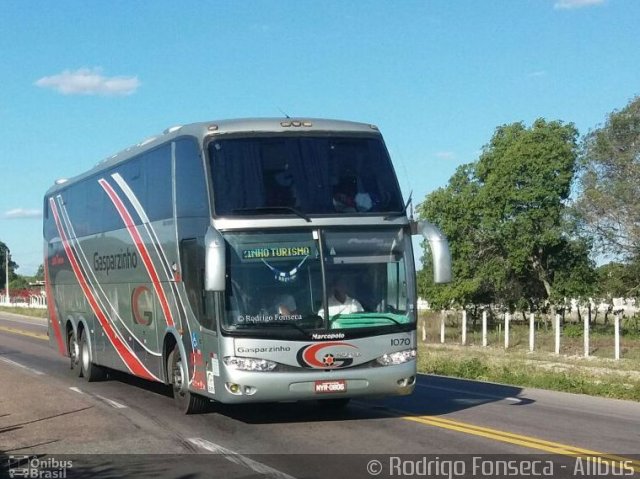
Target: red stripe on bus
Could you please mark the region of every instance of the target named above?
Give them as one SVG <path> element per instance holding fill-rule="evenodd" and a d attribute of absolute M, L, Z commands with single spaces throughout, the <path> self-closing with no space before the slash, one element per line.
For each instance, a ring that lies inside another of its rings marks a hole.
<path fill-rule="evenodd" d="M 63 244 L 66 253 L 75 275 L 81 288 L 93 311 L 111 343 L 129 370 L 135 375 L 146 379 L 159 381 L 160 380 L 149 371 L 135 354 L 133 354 L 116 334 L 103 311 L 100 308 L 97 301 L 90 288 L 83 274 L 62 227 L 53 198 L 49 198 L 55 222 Z"/>
<path fill-rule="evenodd" d="M 55 307 L 55 301 L 52 293 L 48 269 L 48 258 L 45 257 L 44 265 L 45 285 L 47 300 L 47 304 L 49 320 L 53 327 L 54 333 L 60 354 L 66 357 L 66 353 L 58 319 Z"/>
<path fill-rule="evenodd" d="M 174 326 L 174 323 L 167 299 L 159 279 L 159 277 L 151 259 L 148 251 L 135 225 L 131 216 L 125 207 L 122 201 L 110 184 L 105 179 L 100 179 L 99 182 L 114 204 L 136 246 L 137 249 L 141 256 L 157 295 L 168 326 Z"/>

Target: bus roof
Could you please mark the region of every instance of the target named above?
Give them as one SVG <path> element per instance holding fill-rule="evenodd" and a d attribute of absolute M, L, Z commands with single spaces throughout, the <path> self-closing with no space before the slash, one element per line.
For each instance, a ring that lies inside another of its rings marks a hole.
<path fill-rule="evenodd" d="M 56 180 L 55 184 L 46 192 L 47 196 L 74 183 L 156 147 L 166 142 L 182 136 L 192 136 L 198 138 L 247 133 L 266 134 L 312 134 L 316 132 L 323 132 L 373 134 L 380 134 L 378 129 L 375 125 L 350 121 L 310 118 L 249 118 L 245 119 L 237 119 L 217 120 L 174 126 L 166 129 L 162 134 L 148 138 L 135 145 L 131 146 L 120 152 L 99 162 L 95 167 L 72 178 Z"/>

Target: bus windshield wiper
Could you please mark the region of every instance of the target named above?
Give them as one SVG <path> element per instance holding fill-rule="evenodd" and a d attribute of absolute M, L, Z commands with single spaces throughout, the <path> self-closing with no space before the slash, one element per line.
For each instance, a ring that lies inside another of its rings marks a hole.
<path fill-rule="evenodd" d="M 375 317 L 378 317 L 376 318 L 386 319 L 391 321 L 397 325 L 402 326 L 403 324 L 394 318 L 390 316 L 384 315 L 380 315 Z"/>
<path fill-rule="evenodd" d="M 406 212 L 409 206 L 412 202 L 412 190 L 411 192 L 408 199 L 403 208 L 400 212 L 393 212 L 389 214 L 386 217 L 382 218 L 386 221 L 387 221 L 394 218 L 400 217 L 406 215 Z"/>
<path fill-rule="evenodd" d="M 255 213 L 259 214 L 262 213 L 266 214 L 273 213 L 292 213 L 298 216 L 303 219 L 307 222 L 311 222 L 310 217 L 306 215 L 297 209 L 292 207 L 286 206 L 261 206 L 263 207 L 243 208 L 233 209 L 231 213 L 248 214 Z"/>
<path fill-rule="evenodd" d="M 259 326 L 291 326 L 299 331 L 305 335 L 308 335 L 308 331 L 305 330 L 294 321 L 276 321 L 274 322 L 264 323 Z"/>
<path fill-rule="evenodd" d="M 383 314 L 377 313 L 370 313 L 370 316 L 366 316 L 367 313 L 355 313 L 358 315 L 356 316 L 355 317 L 353 313 L 349 314 L 338 314 L 331 317 L 331 320 L 334 321 L 338 319 L 368 319 L 366 318 L 373 319 L 383 319 L 391 321 L 400 327 L 404 324 L 391 316 Z"/>

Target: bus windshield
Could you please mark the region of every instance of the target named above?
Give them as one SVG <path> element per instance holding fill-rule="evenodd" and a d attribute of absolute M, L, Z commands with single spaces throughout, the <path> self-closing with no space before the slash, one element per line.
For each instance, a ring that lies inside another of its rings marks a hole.
<path fill-rule="evenodd" d="M 411 324 L 415 321 L 413 272 L 409 237 L 402 229 L 342 230 L 323 230 L 316 241 L 311 232 L 253 232 L 226 234 L 228 262 L 224 325 L 226 332 L 247 331 L 267 336 L 277 330 L 279 335 L 290 333 L 299 338 L 299 333 L 323 330 L 351 330 L 363 328 L 394 328 Z"/>
<path fill-rule="evenodd" d="M 382 140 L 378 137 L 350 137 L 272 136 L 247 138 L 217 138 L 209 143 L 208 147 L 213 183 L 215 216 L 233 216 L 269 214 L 308 215 L 387 213 L 401 212 L 403 208 L 402 198 L 389 156 Z"/>

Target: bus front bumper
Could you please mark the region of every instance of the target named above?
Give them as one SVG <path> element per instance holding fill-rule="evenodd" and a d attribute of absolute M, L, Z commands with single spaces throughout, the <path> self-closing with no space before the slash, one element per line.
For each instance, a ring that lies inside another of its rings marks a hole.
<path fill-rule="evenodd" d="M 316 400 L 342 398 L 407 395 L 412 393 L 416 383 L 416 361 L 411 361 L 405 364 L 380 367 L 358 368 L 339 370 L 302 370 L 298 372 L 252 372 L 232 370 L 226 370 L 223 387 L 216 387 L 216 395 L 206 395 L 215 400 L 226 403 L 271 402 L 305 400 Z"/>

